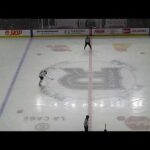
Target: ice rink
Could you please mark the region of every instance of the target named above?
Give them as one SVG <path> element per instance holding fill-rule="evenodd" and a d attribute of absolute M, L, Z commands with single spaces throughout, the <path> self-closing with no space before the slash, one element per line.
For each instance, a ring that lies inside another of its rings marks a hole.
<path fill-rule="evenodd" d="M 92 50 L 90 50 L 88 46 L 84 51 L 84 37 L 82 38 L 35 38 L 31 39 L 25 38 L 19 39 L 0 39 L 0 131 L 84 131 L 83 123 L 86 115 L 90 114 L 89 127 L 89 131 L 103 131 L 106 123 L 108 131 L 150 131 L 150 45 L 150 41 L 149 37 L 110 37 L 92 38 Z M 47 69 L 48 73 L 43 82 L 41 87 L 39 87 L 39 74 L 42 69 Z"/>

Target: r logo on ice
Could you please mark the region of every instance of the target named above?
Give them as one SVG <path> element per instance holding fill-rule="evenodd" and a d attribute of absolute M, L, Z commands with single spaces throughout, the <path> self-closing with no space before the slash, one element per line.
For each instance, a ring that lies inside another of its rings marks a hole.
<path fill-rule="evenodd" d="M 109 68 L 101 68 L 101 71 L 96 71 L 92 73 L 92 78 L 93 82 L 92 85 L 93 89 L 107 90 L 116 89 L 124 89 L 123 85 L 122 84 L 122 78 L 120 74 L 121 74 L 120 72 L 121 68 L 111 68 L 107 67 Z M 86 90 L 88 87 L 88 72 L 87 72 L 80 68 L 65 68 L 61 69 L 65 72 L 66 72 L 66 75 L 65 75 L 59 79 L 59 83 L 65 87 L 68 88 L 75 89 L 79 89 Z"/>

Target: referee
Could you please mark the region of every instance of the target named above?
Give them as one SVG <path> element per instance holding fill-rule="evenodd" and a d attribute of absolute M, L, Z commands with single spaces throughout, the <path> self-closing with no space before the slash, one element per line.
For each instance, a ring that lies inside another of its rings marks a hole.
<path fill-rule="evenodd" d="M 91 48 L 89 49 L 92 49 L 91 42 L 91 40 L 89 36 L 88 35 L 85 39 L 85 42 L 84 51 L 87 45 Z"/>

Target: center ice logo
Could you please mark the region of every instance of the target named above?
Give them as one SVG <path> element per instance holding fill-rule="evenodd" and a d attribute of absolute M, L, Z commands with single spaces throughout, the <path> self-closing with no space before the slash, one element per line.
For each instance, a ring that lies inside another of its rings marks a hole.
<path fill-rule="evenodd" d="M 60 62 L 52 66 L 47 68 L 48 73 L 45 79 L 44 80 L 44 85 L 42 89 L 40 90 L 46 95 L 54 99 L 59 99 L 57 100 L 62 101 L 66 99 L 75 100 L 83 100 L 87 99 L 88 93 L 87 95 L 89 81 L 88 74 L 89 76 L 88 69 L 88 62 L 86 61 L 70 62 L 66 61 L 64 62 Z M 132 95 L 134 91 L 140 90 L 140 86 L 138 85 L 136 80 L 135 71 L 136 71 L 134 67 L 126 63 L 115 60 L 113 60 L 109 62 L 103 61 L 93 61 L 92 80 L 92 82 L 93 100 L 101 100 L 99 99 L 104 98 L 108 99 L 110 97 L 126 97 L 128 100 L 128 96 L 130 96 L 130 92 Z M 51 78 L 55 78 L 52 81 Z"/>
<path fill-rule="evenodd" d="M 121 68 L 101 68 L 101 71 L 96 71 L 92 73 L 93 79 L 92 88 L 95 89 L 104 90 L 119 89 L 123 89 L 123 84 L 122 86 L 120 72 Z M 59 79 L 60 84 L 67 88 L 74 89 L 84 89 L 86 90 L 88 86 L 88 72 L 87 72 L 80 68 L 64 68 L 62 69 L 65 73 L 66 71 L 66 75 L 65 75 Z"/>

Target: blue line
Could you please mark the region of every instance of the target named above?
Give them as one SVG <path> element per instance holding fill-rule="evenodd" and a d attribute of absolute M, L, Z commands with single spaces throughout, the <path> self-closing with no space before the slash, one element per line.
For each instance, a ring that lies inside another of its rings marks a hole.
<path fill-rule="evenodd" d="M 24 53 L 20 61 L 15 73 L 10 85 L 6 95 L 3 101 L 2 105 L 0 109 L 0 118 L 2 116 L 4 109 L 8 101 L 10 95 L 12 91 L 14 85 L 18 76 L 20 70 L 24 61 L 26 56 L 29 49 L 29 47 L 32 41 L 32 37 L 28 42 L 26 47 L 25 48 Z"/>

